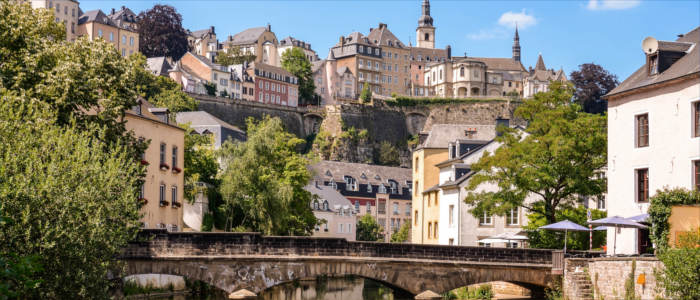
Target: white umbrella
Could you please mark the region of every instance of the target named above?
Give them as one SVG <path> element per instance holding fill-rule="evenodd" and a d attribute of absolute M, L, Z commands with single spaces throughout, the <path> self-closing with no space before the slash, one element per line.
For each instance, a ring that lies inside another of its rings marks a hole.
<path fill-rule="evenodd" d="M 564 220 L 559 222 L 539 227 L 539 229 L 543 229 L 561 231 L 565 231 L 565 238 L 564 253 L 566 253 L 567 243 L 568 231 L 589 231 L 589 229 L 568 220 Z"/>
<path fill-rule="evenodd" d="M 612 216 L 614 217 L 609 217 L 601 219 L 591 221 L 587 222 L 592 225 L 606 226 L 615 228 L 613 255 L 617 254 L 616 253 L 616 242 L 617 228 L 647 228 L 647 226 L 641 224 L 631 220 L 618 216 Z"/>

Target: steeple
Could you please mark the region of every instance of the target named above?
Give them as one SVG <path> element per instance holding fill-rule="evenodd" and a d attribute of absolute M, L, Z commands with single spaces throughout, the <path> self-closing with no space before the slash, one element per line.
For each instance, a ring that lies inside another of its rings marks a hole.
<path fill-rule="evenodd" d="M 512 48 L 512 56 L 513 60 L 517 61 L 521 61 L 521 48 L 519 42 L 519 36 L 517 26 L 517 22 L 516 24 L 514 40 Z"/>
<path fill-rule="evenodd" d="M 435 28 L 433 25 L 433 19 L 430 15 L 430 5 L 429 0 L 423 0 L 422 5 L 422 14 L 418 21 L 418 27 L 416 31 L 417 47 L 424 48 L 428 48 L 432 49 L 435 48 Z"/>
<path fill-rule="evenodd" d="M 430 5 L 429 0 L 424 0 L 422 4 L 422 15 L 419 19 L 419 27 L 432 27 L 433 25 L 433 20 L 431 16 L 430 15 Z"/>
<path fill-rule="evenodd" d="M 543 61 L 542 54 L 540 53 L 538 57 L 537 64 L 536 62 L 535 70 L 547 70 Z"/>

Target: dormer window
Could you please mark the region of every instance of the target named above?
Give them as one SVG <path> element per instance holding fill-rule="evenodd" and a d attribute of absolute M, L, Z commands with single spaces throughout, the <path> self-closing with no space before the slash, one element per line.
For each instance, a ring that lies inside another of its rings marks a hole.
<path fill-rule="evenodd" d="M 386 186 L 382 184 L 380 184 L 378 189 L 378 193 L 385 194 L 387 193 Z"/>
<path fill-rule="evenodd" d="M 653 54 L 648 57 L 648 74 L 651 75 L 656 75 L 658 72 L 658 54 Z"/>
<path fill-rule="evenodd" d="M 368 193 L 372 193 L 373 189 L 371 184 L 367 184 L 367 191 Z"/>
<path fill-rule="evenodd" d="M 313 209 L 315 210 L 319 210 L 319 203 L 318 201 L 314 201 L 313 204 Z"/>
<path fill-rule="evenodd" d="M 323 210 L 325 210 L 325 211 L 329 210 L 329 204 L 327 200 L 323 202 Z"/>
<path fill-rule="evenodd" d="M 389 180 L 390 189 L 390 193 L 393 194 L 398 194 L 398 184 L 397 182 L 393 180 Z"/>
<path fill-rule="evenodd" d="M 367 178 L 368 177 L 364 174 L 366 173 L 362 173 L 360 177 L 362 179 L 366 180 Z"/>
<path fill-rule="evenodd" d="M 344 176 L 344 178 L 346 185 L 346 190 L 351 191 L 356 191 L 357 189 L 357 184 L 356 179 L 350 176 Z"/>

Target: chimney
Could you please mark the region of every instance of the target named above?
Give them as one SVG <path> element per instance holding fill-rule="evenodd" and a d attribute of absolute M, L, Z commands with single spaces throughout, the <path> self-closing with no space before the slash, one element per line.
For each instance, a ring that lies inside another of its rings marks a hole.
<path fill-rule="evenodd" d="M 115 14 L 115 10 L 113 7 L 111 10 L 111 15 L 114 15 Z"/>
<path fill-rule="evenodd" d="M 266 29 L 266 31 L 271 32 L 271 27 L 270 23 L 268 23 Z"/>
<path fill-rule="evenodd" d="M 123 5 L 121 7 L 122 10 L 125 10 L 126 7 Z"/>
<path fill-rule="evenodd" d="M 216 27 L 212 26 L 210 28 L 211 33 L 215 34 L 215 28 Z"/>
<path fill-rule="evenodd" d="M 450 60 L 451 58 L 451 47 L 452 46 L 448 45 L 447 44 L 446 49 L 447 60 Z"/>
<path fill-rule="evenodd" d="M 379 29 L 385 29 L 387 28 L 387 24 L 383 23 L 379 23 Z"/>
<path fill-rule="evenodd" d="M 341 46 L 344 46 L 345 42 L 345 37 L 343 36 L 340 37 L 340 42 Z"/>

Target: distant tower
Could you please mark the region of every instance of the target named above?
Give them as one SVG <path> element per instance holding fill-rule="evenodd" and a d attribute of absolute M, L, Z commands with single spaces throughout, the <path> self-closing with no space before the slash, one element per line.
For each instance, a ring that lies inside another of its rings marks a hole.
<path fill-rule="evenodd" d="M 512 56 L 513 60 L 520 62 L 521 60 L 521 48 L 519 42 L 519 36 L 517 27 L 517 23 L 516 26 L 514 40 L 512 48 Z"/>
<path fill-rule="evenodd" d="M 418 23 L 418 27 L 416 31 L 417 39 L 417 47 L 422 48 L 435 48 L 435 27 L 433 27 L 433 19 L 430 15 L 430 5 L 429 0 L 424 0 L 422 6 L 422 15 L 419 19 Z"/>

